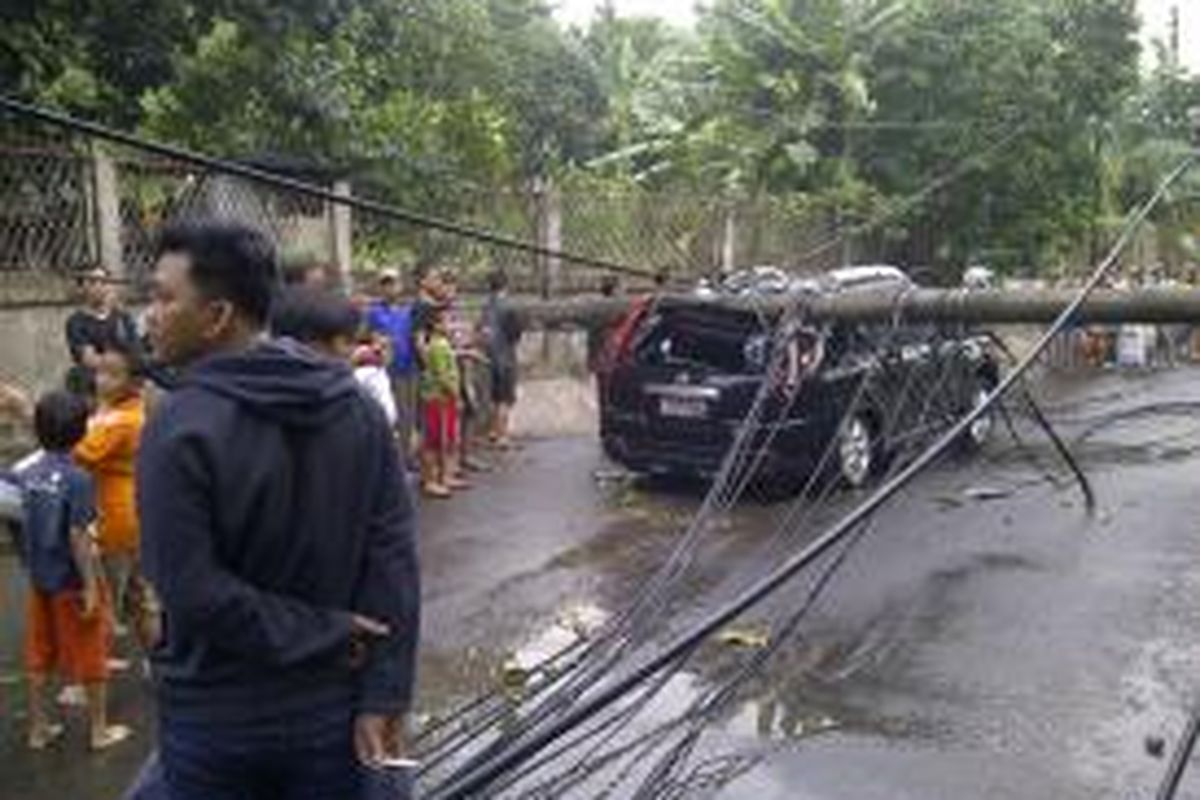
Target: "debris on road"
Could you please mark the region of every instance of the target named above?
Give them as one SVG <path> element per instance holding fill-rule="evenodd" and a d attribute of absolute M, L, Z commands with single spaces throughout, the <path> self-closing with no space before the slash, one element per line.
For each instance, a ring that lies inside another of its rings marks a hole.
<path fill-rule="evenodd" d="M 999 487 L 983 486 L 967 488 L 963 493 L 966 498 L 980 502 L 1007 498 L 1012 495 L 1012 490 Z"/>
<path fill-rule="evenodd" d="M 578 604 L 564 609 L 553 623 L 533 637 L 504 660 L 500 669 L 500 681 L 507 690 L 520 691 L 535 671 L 581 641 L 591 636 L 607 619 L 607 613 L 592 604 Z"/>
<path fill-rule="evenodd" d="M 761 649 L 767 647 L 770 640 L 769 633 L 764 629 L 749 627 L 732 627 L 722 631 L 717 635 L 716 640 L 719 644 L 730 647 L 748 649 Z"/>
<path fill-rule="evenodd" d="M 627 483 L 633 481 L 636 477 L 633 472 L 621 469 L 596 469 L 593 473 L 593 479 L 598 483 Z"/>

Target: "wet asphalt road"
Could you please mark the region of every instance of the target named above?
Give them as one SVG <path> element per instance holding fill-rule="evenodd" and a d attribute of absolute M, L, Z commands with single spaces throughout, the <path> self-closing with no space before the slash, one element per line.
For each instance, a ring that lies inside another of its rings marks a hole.
<path fill-rule="evenodd" d="M 1200 697 L 1200 495 L 1195 489 L 1200 448 L 1200 406 L 1122 417 L 1120 412 L 1173 402 L 1200 402 L 1200 370 L 1146 375 L 1110 374 L 1040 386 L 1048 407 L 1069 439 L 1091 432 L 1075 449 L 1097 488 L 1099 507 L 1091 517 L 1049 448 L 1022 424 L 1029 447 L 1020 450 L 1003 434 L 982 457 L 939 464 L 876 518 L 871 535 L 856 548 L 805 625 L 803 640 L 786 646 L 767 674 L 704 740 L 704 750 L 756 758 L 749 770 L 723 788 L 722 797 L 894 800 L 948 798 L 1151 798 L 1166 764 L 1146 754 L 1145 737 L 1163 735 L 1170 746 L 1183 724 L 1186 706 Z M 699 503 L 696 490 L 630 484 L 611 475 L 590 436 L 530 442 L 520 452 L 504 454 L 472 491 L 454 502 L 423 507 L 422 543 L 426 589 L 422 711 L 436 714 L 494 686 L 504 661 L 554 641 L 555 622 L 617 610 L 668 551 Z M 143 753 L 148 737 L 103 757 L 83 756 L 78 735 L 60 752 L 31 757 L 21 748 L 22 715 L 10 632 L 2 634 L 0 656 L 0 800 L 115 799 Z M 707 540 L 684 600 L 673 611 L 676 629 L 802 544 L 859 498 L 843 492 L 812 523 L 781 542 L 771 537 L 784 506 L 750 502 L 734 510 Z M 147 705 L 134 677 L 119 681 L 116 716 L 149 728 Z M 702 656 L 668 693 L 666 704 L 681 703 L 713 676 Z M 746 620 L 753 630 L 798 601 L 806 585 L 802 579 Z M 10 564 L 0 559 L 4 630 L 14 629 Z M 1180 797 L 1200 797 L 1199 774 Z M 972 488 L 997 497 L 973 500 Z"/>

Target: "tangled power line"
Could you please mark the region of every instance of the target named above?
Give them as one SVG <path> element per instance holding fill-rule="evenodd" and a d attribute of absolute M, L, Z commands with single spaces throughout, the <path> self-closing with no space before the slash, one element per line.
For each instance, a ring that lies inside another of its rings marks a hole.
<path fill-rule="evenodd" d="M 949 451 L 977 420 L 987 413 L 1020 382 L 1058 334 L 1069 325 L 1086 300 L 1112 269 L 1142 224 L 1174 184 L 1194 165 L 1198 154 L 1192 153 L 1165 177 L 1150 198 L 1129 216 L 1119 237 L 1068 306 L 980 404 L 952 424 L 933 443 L 883 482 L 870 496 L 797 553 L 653 655 L 570 705 L 560 714 L 542 724 L 506 740 L 505 745 L 471 761 L 429 795 L 435 798 L 466 797 L 486 794 L 505 782 L 505 777 L 573 731 L 655 681 L 689 657 L 705 640 L 793 580 L 797 575 L 838 546 L 854 541 L 854 536 L 874 513 L 927 468 Z M 663 778 L 674 763 L 669 759 L 656 775 Z M 719 493 L 721 485 L 714 487 L 714 494 Z"/>

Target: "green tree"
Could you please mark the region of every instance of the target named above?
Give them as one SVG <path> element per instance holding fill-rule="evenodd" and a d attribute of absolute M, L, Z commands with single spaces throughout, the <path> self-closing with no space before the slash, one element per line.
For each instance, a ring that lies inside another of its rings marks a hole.
<path fill-rule="evenodd" d="M 593 62 L 606 105 L 603 123 L 603 147 L 610 151 L 623 149 L 636 144 L 647 126 L 640 104 L 656 81 L 663 74 L 674 51 L 684 45 L 685 37 L 657 17 L 619 17 L 611 0 L 599 7 L 583 38 L 584 45 Z"/>
<path fill-rule="evenodd" d="M 563 166 L 580 162 L 595 153 L 605 108 L 604 95 L 592 61 L 578 37 L 563 31 L 553 17 L 548 4 L 532 0 L 488 0 L 493 27 L 493 63 L 491 87 L 499 101 L 503 103 L 513 124 L 515 153 L 523 177 L 544 176 Z"/>
<path fill-rule="evenodd" d="M 1103 206 L 1105 166 L 1095 140 L 1105 121 L 1114 119 L 1137 80 L 1136 19 L 1133 0 L 1060 0 L 1035 6 L 1022 0 L 912 0 L 902 24 L 876 54 L 874 80 L 875 118 L 890 123 L 861 144 L 867 174 L 882 190 L 894 196 L 910 195 L 967 158 L 991 152 L 1006 136 L 1012 140 L 976 164 L 971 176 L 940 189 L 907 220 L 912 234 L 902 251 L 907 260 L 934 264 L 951 276 L 970 259 L 981 258 L 1000 268 L 1045 268 L 1064 261 L 1089 233 L 1093 219 L 1108 212 Z"/>
<path fill-rule="evenodd" d="M 1200 106 L 1200 76 L 1191 75 L 1181 62 L 1177 49 L 1168 43 L 1155 42 L 1155 62 L 1128 107 L 1128 115 L 1113 132 L 1110 162 L 1117 196 L 1122 204 L 1129 205 L 1149 195 L 1166 172 L 1179 164 L 1192 147 L 1189 110 Z M 1156 210 L 1153 216 L 1158 254 L 1169 270 L 1178 275 L 1184 263 L 1200 264 L 1200 170 L 1193 169 Z"/>
<path fill-rule="evenodd" d="M 193 8 L 181 0 L 89 0 L 80 3 L 63 0 L 11 0 L 0 11 L 0 91 L 96 117 L 126 127 L 136 123 L 138 116 L 137 98 L 146 89 L 171 78 L 171 56 L 175 48 L 188 41 L 195 33 Z"/>

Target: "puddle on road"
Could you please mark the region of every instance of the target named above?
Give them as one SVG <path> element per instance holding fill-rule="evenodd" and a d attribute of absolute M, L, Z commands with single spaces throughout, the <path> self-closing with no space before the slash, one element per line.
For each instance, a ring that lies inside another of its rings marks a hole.
<path fill-rule="evenodd" d="M 940 739 L 948 734 L 934 717 L 918 711 L 936 698 L 953 702 L 943 686 L 933 685 L 914 663 L 911 644 L 944 634 L 958 605 L 954 600 L 958 589 L 973 576 L 995 571 L 1035 569 L 1036 565 L 1015 554 L 982 553 L 953 568 L 936 573 L 917 593 L 891 599 L 870 622 L 850 632 L 806 625 L 805 637 L 784 643 L 759 675 L 745 682 L 706 728 L 702 748 L 689 767 L 721 762 L 753 770 L 756 760 L 782 748 L 800 745 L 813 738 L 833 734 L 876 737 L 897 743 Z M 752 658 L 773 643 L 769 627 L 763 620 L 750 620 L 726 631 L 703 647 L 681 671 L 671 677 L 621 734 L 605 749 L 622 745 L 672 722 L 720 687 Z M 504 703 L 503 720 L 513 721 L 514 705 L 537 667 L 566 650 L 588 641 L 609 619 L 608 612 L 592 603 L 568 604 L 545 625 L 533 631 L 512 651 L 477 654 L 481 664 L 490 664 L 490 691 L 498 691 Z M 651 766 L 676 737 L 644 756 L 632 772 Z"/>

